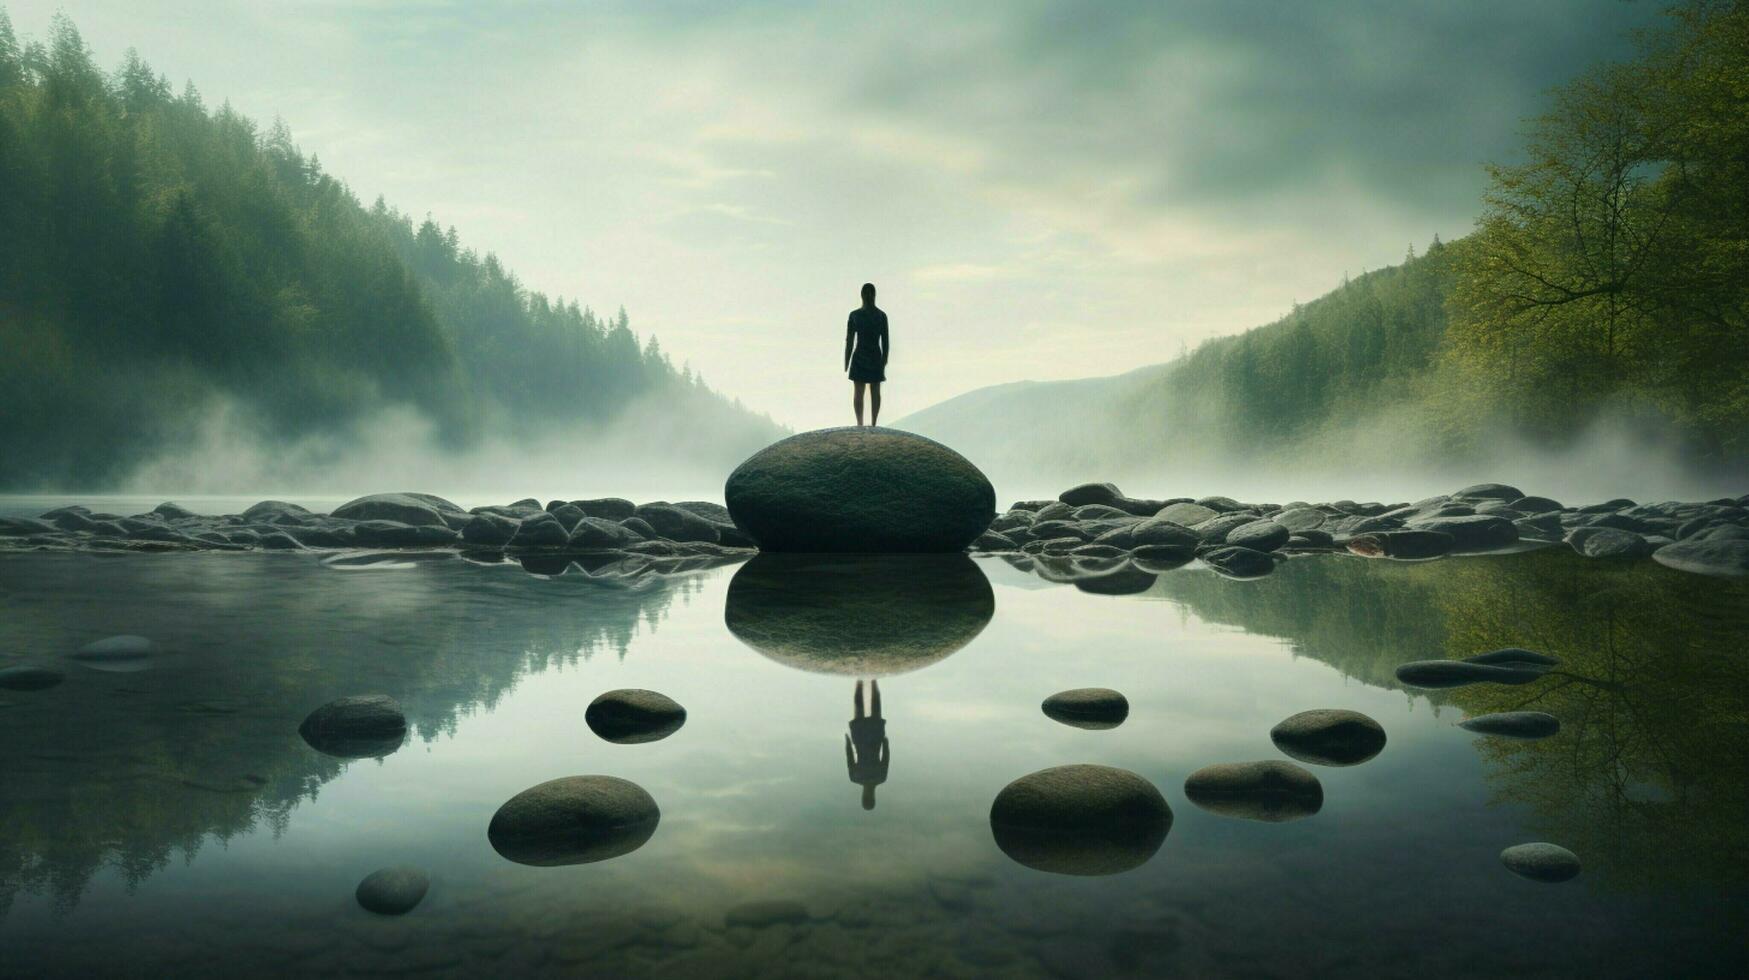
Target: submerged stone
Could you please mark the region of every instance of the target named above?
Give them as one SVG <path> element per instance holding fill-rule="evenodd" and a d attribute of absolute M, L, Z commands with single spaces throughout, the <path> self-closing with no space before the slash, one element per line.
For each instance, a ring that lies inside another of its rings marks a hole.
<path fill-rule="evenodd" d="M 1507 847 L 1500 854 L 1501 860 L 1509 870 L 1525 878 L 1546 883 L 1557 883 L 1569 880 L 1577 876 L 1581 870 L 1580 860 L 1573 852 L 1561 846 L 1545 842 L 1534 842 Z"/>
<path fill-rule="evenodd" d="M 1114 874 L 1140 866 L 1155 854 L 1169 832 L 1173 817 L 1166 800 L 1149 781 L 1130 771 L 1104 766 L 1080 764 L 1043 769 L 1011 782 L 995 797 L 989 817 L 997 845 L 1013 860 L 1030 868 L 1059 874 L 1089 876 Z"/>
<path fill-rule="evenodd" d="M 874 678 L 914 670 L 944 659 L 974 639 L 994 615 L 994 597 L 988 581 L 975 562 L 963 555 L 915 556 L 861 556 L 760 554 L 739 568 L 728 586 L 724 622 L 734 636 L 766 657 L 797 669 Z"/>
<path fill-rule="evenodd" d="M 1042 703 L 1042 711 L 1052 719 L 1074 727 L 1098 730 L 1115 728 L 1125 720 L 1129 712 L 1129 704 L 1124 695 L 1115 690 L 1104 688 L 1080 688 L 1059 692 L 1048 697 Z"/>
<path fill-rule="evenodd" d="M 384 915 L 402 915 L 412 910 L 421 902 L 429 887 L 429 879 L 420 869 L 409 867 L 383 868 L 370 874 L 357 885 L 355 897 L 359 905 L 369 911 Z"/>
<path fill-rule="evenodd" d="M 405 737 L 406 719 L 397 701 L 385 695 L 343 696 L 312 711 L 299 726 L 299 733 L 310 746 L 323 753 L 342 758 L 382 757 L 398 749 Z"/>
<path fill-rule="evenodd" d="M 672 699 L 658 692 L 641 689 L 618 689 L 599 695 L 586 710 L 584 719 L 593 732 L 605 740 L 621 744 L 635 744 L 660 740 L 680 729 L 686 720 L 686 709 Z"/>
<path fill-rule="evenodd" d="M 93 642 L 81 648 L 71 656 L 75 659 L 87 661 L 101 661 L 132 660 L 150 656 L 156 648 L 150 639 L 135 635 L 115 635 Z"/>
<path fill-rule="evenodd" d="M 0 689 L 26 691 L 47 689 L 62 683 L 65 676 L 62 672 L 43 667 L 26 665 L 0 669 Z"/>
<path fill-rule="evenodd" d="M 498 854 L 516 863 L 546 867 L 592 863 L 631 853 L 650 839 L 659 824 L 660 809 L 645 789 L 624 779 L 602 775 L 582 775 L 554 779 L 524 790 L 502 805 L 494 815 L 488 829 L 488 838 Z"/>
<path fill-rule="evenodd" d="M 1377 721 L 1362 713 L 1345 709 L 1314 709 L 1297 713 L 1277 724 L 1270 732 L 1271 739 L 1280 750 L 1299 761 L 1328 766 L 1351 766 L 1370 760 L 1381 752 L 1386 743 L 1386 733 Z"/>
<path fill-rule="evenodd" d="M 766 551 L 837 552 L 950 552 L 964 550 L 995 518 L 995 492 L 985 475 L 958 453 L 923 436 L 878 427 L 844 427 L 802 433 L 777 442 L 750 457 L 731 474 L 725 486 L 725 499 L 735 522 Z"/>
<path fill-rule="evenodd" d="M 1560 729 L 1560 722 L 1554 715 L 1538 711 L 1513 711 L 1481 715 L 1460 722 L 1460 728 L 1480 734 L 1528 740 L 1543 739 L 1557 734 Z"/>
<path fill-rule="evenodd" d="M 1313 773 L 1289 763 L 1270 760 L 1254 762 L 1211 765 L 1195 771 L 1186 779 L 1184 790 L 1187 797 L 1200 808 L 1225 816 L 1267 822 L 1285 822 L 1315 815 L 1321 808 L 1323 797 L 1321 784 Z"/>

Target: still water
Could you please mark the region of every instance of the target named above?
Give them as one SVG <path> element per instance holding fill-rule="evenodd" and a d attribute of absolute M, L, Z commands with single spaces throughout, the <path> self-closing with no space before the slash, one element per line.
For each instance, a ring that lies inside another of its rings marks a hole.
<path fill-rule="evenodd" d="M 1233 582 L 1193 565 L 1102 595 L 990 559 L 769 561 L 646 576 L 532 575 L 516 564 L 478 565 L 453 557 L 340 564 L 289 554 L 0 554 L 0 667 L 39 663 L 67 673 L 58 687 L 0 695 L 0 975 L 446 974 L 652 976 L 1741 976 L 1749 966 L 1749 587 L 1641 563 L 1609 566 L 1559 550 L 1410 564 L 1329 556 L 1295 559 L 1264 580 Z M 992 839 L 990 802 L 1015 777 L 1077 761 L 1126 768 L 1157 785 L 1176 817 L 1162 846 L 1139 868 L 1106 877 L 1050 874 L 1015 863 Z M 1326 801 L 1307 819 L 1268 824 L 1209 813 L 1184 798 L 1184 777 L 1206 764 L 1282 758 L 1267 732 L 1289 714 L 1320 706 L 1357 709 L 1382 722 L 1390 740 L 1380 756 L 1352 768 L 1315 767 Z M 646 788 L 662 809 L 656 833 L 637 851 L 599 863 L 539 868 L 508 862 L 487 842 L 487 822 L 509 797 L 548 778 L 599 772 Z M 396 697 L 412 723 L 406 743 L 381 760 L 326 757 L 297 735 L 304 714 L 338 696 L 376 693 Z M 1393 678 L 1398 663 L 1524 645 L 1563 659 L 1563 667 L 1528 686 L 1406 692 Z M 599 693 L 624 686 L 660 690 L 689 709 L 683 728 L 657 743 L 609 744 L 584 725 L 584 709 Z M 844 753 L 857 677 L 879 676 L 890 757 L 869 809 Z M 410 915 L 390 919 L 359 908 L 353 889 L 368 872 L 395 864 L 425 869 L 431 891 Z M 1119 728 L 1085 731 L 1046 718 L 1039 702 L 1059 689 L 1116 687 L 1132 706 Z M 1568 846 L 1585 862 L 1579 878 L 1556 886 L 1518 878 L 1499 863 L 1502 847 L 1541 839 Z M 1555 713 L 1564 730 L 1540 743 L 1476 736 L 1456 726 L 1466 715 L 1522 707 Z M 142 671 L 101 672 L 64 657 L 85 643 L 125 632 L 158 644 Z"/>

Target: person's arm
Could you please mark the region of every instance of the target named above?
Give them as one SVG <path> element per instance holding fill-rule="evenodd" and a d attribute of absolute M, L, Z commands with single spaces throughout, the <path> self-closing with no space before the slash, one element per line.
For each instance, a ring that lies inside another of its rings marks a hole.
<path fill-rule="evenodd" d="M 881 323 L 880 334 L 879 338 L 882 356 L 882 364 L 883 370 L 886 365 L 890 356 L 890 341 L 888 331 L 887 319 L 883 317 Z"/>
<path fill-rule="evenodd" d="M 854 325 L 854 313 L 847 320 L 847 324 L 844 354 L 844 369 L 847 373 L 849 367 L 855 338 Z"/>

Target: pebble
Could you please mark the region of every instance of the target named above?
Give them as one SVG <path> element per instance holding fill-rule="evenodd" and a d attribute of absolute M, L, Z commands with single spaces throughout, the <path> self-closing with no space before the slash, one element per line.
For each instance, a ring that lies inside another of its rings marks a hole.
<path fill-rule="evenodd" d="M 1534 842 L 1508 847 L 1501 852 L 1500 859 L 1509 870 L 1525 878 L 1546 883 L 1557 883 L 1569 880 L 1577 876 L 1581 870 L 1580 860 L 1573 852 L 1556 844 L 1544 842 Z"/>

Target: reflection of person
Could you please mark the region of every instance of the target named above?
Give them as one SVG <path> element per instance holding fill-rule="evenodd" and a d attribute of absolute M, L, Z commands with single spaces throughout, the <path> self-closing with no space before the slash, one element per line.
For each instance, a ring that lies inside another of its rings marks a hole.
<path fill-rule="evenodd" d="M 870 425 L 877 425 L 881 404 L 880 384 L 885 381 L 884 371 L 890 352 L 887 317 L 885 313 L 875 306 L 875 286 L 866 282 L 861 288 L 862 306 L 848 315 L 845 349 L 845 368 L 854 384 L 853 403 L 858 426 L 862 425 L 865 386 L 870 389 L 872 397 Z"/>
<path fill-rule="evenodd" d="M 875 787 L 886 780 L 890 758 L 889 744 L 885 734 L 885 721 L 881 716 L 881 701 L 878 681 L 870 681 L 871 696 L 868 717 L 864 713 L 863 684 L 860 680 L 855 684 L 854 717 L 849 723 L 850 732 L 845 738 L 846 763 L 850 780 L 863 787 L 862 805 L 865 810 L 872 810 L 875 805 Z"/>

